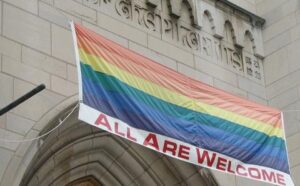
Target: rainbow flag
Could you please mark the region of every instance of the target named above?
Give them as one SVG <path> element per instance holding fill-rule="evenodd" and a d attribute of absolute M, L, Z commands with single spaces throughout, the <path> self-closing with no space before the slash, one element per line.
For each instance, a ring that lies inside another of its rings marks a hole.
<path fill-rule="evenodd" d="M 236 175 L 279 185 L 294 185 L 290 176 L 282 116 L 281 111 L 254 103 L 230 94 L 190 78 L 179 73 L 125 48 L 77 24 L 73 24 L 73 31 L 79 78 L 80 119 L 92 125 L 152 149 L 181 160 L 205 167 Z"/>

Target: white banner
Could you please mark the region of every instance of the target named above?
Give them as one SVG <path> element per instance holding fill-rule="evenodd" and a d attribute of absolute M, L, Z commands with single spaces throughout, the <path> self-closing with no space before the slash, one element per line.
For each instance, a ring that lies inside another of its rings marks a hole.
<path fill-rule="evenodd" d="M 283 173 L 273 169 L 255 165 L 244 164 L 243 162 L 215 152 L 196 147 L 169 137 L 134 128 L 127 124 L 115 118 L 111 117 L 88 106 L 82 103 L 80 104 L 79 119 L 88 123 L 96 127 L 117 135 L 126 139 L 162 153 L 172 157 L 204 167 L 244 177 L 277 185 L 288 186 L 292 186 L 294 185 L 290 175 Z"/>

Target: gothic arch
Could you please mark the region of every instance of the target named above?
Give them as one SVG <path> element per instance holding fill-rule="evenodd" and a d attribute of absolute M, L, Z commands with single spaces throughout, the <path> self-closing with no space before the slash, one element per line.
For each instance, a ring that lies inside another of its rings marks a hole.
<path fill-rule="evenodd" d="M 229 42 L 235 44 L 236 42 L 236 37 L 234 29 L 232 23 L 228 20 L 226 20 L 224 24 L 224 35 L 223 39 L 224 39 Z"/>
<path fill-rule="evenodd" d="M 254 38 L 252 34 L 249 30 L 246 30 L 244 36 L 244 50 L 245 50 L 250 53 L 253 54 L 255 54 L 256 47 Z"/>
<path fill-rule="evenodd" d="M 184 4 L 187 6 L 190 16 L 191 21 L 194 27 L 195 26 L 196 28 L 200 28 L 198 12 L 198 1 L 196 0 L 168 0 L 169 7 L 170 11 L 170 15 L 178 19 L 181 15 L 181 12 L 182 4 Z"/>
<path fill-rule="evenodd" d="M 27 167 L 22 179 L 20 185 L 70 185 L 79 180 L 91 183 L 93 182 L 99 185 L 201 185 L 218 185 L 210 172 L 206 169 L 189 164 L 163 155 L 108 133 L 82 122 L 77 119 L 78 114 L 76 110 L 59 129 L 42 139 L 37 144 L 37 149 L 35 154 L 28 161 L 30 162 Z M 69 113 L 74 104 L 59 112 L 59 114 L 46 125 L 41 133 L 51 129 L 56 125 L 59 120 Z"/>
<path fill-rule="evenodd" d="M 203 13 L 203 17 L 202 15 L 203 21 L 203 27 L 206 27 L 205 22 L 207 18 L 209 25 L 209 31 L 214 34 L 215 34 L 215 27 L 214 20 L 212 16 L 212 15 L 209 10 L 205 10 Z"/>

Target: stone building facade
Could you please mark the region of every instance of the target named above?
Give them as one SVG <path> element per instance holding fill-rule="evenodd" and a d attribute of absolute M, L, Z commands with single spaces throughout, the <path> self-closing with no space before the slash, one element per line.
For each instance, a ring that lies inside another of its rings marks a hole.
<path fill-rule="evenodd" d="M 209 170 L 178 161 L 141 147 L 80 122 L 77 118 L 77 110 L 67 119 L 63 125 L 49 135 L 37 140 L 21 143 L 11 142 L 2 140 L 18 140 L 34 138 L 54 128 L 74 107 L 78 101 L 77 74 L 69 21 L 73 20 L 119 44 L 183 74 L 247 99 L 284 110 L 285 125 L 292 176 L 296 185 L 300 184 L 300 146 L 300 112 L 294 110 L 300 110 L 300 35 L 300 2 L 295 0 L 83 0 L 0 0 L 0 109 L 39 84 L 44 83 L 47 89 L 11 111 L 0 117 L 0 185 L 104 185 L 222 185 L 227 186 L 262 185 L 266 184 Z"/>

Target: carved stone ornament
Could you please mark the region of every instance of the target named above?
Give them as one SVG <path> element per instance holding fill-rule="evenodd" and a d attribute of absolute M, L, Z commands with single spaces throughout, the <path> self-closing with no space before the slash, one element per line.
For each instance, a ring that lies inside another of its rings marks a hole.
<path fill-rule="evenodd" d="M 147 5 L 148 5 L 153 8 L 157 7 L 159 5 L 160 1 L 158 0 L 148 0 L 146 1 Z"/>
<path fill-rule="evenodd" d="M 111 0 L 84 0 L 84 3 L 91 5 L 95 5 L 100 6 L 101 5 L 101 1 L 104 1 L 102 2 L 106 4 L 111 2 Z"/>
<path fill-rule="evenodd" d="M 132 14 L 131 1 L 129 0 L 119 0 L 121 1 L 117 1 L 115 5 L 116 10 L 119 15 L 126 18 L 127 19 L 131 19 Z"/>
<path fill-rule="evenodd" d="M 239 34 L 235 33 L 234 26 L 230 20 L 225 21 L 224 26 L 224 32 L 223 37 L 216 37 L 214 33 L 201 30 L 197 25 L 199 25 L 199 18 L 204 17 L 197 15 L 202 13 L 207 15 L 210 27 L 213 31 L 215 27 L 213 16 L 207 9 L 202 12 L 198 4 L 198 0 L 167 0 L 167 3 L 171 17 L 165 13 L 162 12 L 164 8 L 158 9 L 162 0 L 148 0 L 144 1 L 132 0 L 84 0 L 85 3 L 89 2 L 89 5 L 100 5 L 100 3 L 104 3 L 109 6 L 114 5 L 116 10 L 115 15 L 123 18 L 131 22 L 133 25 L 141 27 L 149 33 L 168 41 L 175 45 L 188 48 L 192 50 L 194 55 L 197 55 L 215 63 L 218 63 L 229 69 L 234 71 L 258 82 L 263 82 L 263 71 L 261 63 L 261 59 L 245 48 L 237 44 L 236 39 Z M 179 20 L 182 12 L 188 10 L 192 21 L 192 25 L 185 20 Z M 250 49 L 255 48 L 253 35 L 248 31 Z M 186 6 L 183 10 L 181 7 Z"/>
<path fill-rule="evenodd" d="M 177 19 L 181 17 L 181 8 L 183 3 L 185 3 L 188 7 L 189 13 L 190 11 L 190 16 L 192 20 L 193 26 L 197 28 L 200 28 L 200 23 L 198 17 L 198 11 L 196 10 L 200 9 L 198 5 L 198 0 L 167 0 L 169 1 L 169 5 L 170 15 Z"/>

